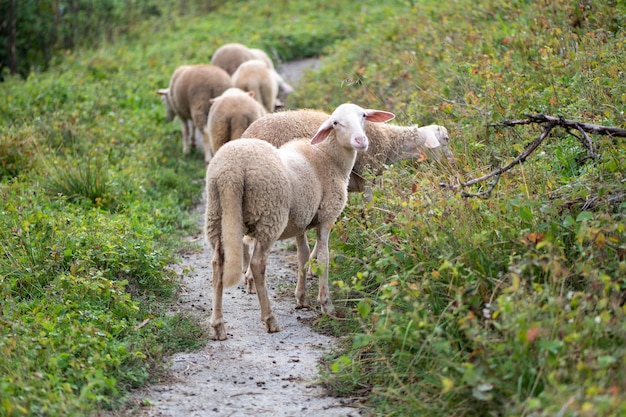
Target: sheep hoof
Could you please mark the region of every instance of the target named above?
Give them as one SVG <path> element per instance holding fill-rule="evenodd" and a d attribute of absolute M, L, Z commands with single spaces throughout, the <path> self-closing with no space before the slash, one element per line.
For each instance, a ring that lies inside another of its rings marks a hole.
<path fill-rule="evenodd" d="M 296 306 L 296 309 L 309 309 L 310 307 L 311 306 L 307 303 L 303 302 L 298 302 Z"/>
<path fill-rule="evenodd" d="M 213 327 L 213 332 L 212 339 L 222 341 L 227 339 L 227 335 L 225 331 L 225 328 L 223 323 L 219 323 L 219 324 L 215 326 L 211 326 Z"/>
<path fill-rule="evenodd" d="M 281 330 L 275 317 L 273 315 L 266 319 L 265 322 L 268 334 L 269 333 L 273 333 L 280 332 Z"/>
<path fill-rule="evenodd" d="M 332 315 L 336 314 L 335 313 L 335 309 L 332 303 L 327 303 L 329 304 L 320 304 L 321 308 L 323 314 Z"/>
<path fill-rule="evenodd" d="M 247 293 L 250 294 L 256 294 L 256 286 L 255 286 L 253 281 L 246 281 Z"/>

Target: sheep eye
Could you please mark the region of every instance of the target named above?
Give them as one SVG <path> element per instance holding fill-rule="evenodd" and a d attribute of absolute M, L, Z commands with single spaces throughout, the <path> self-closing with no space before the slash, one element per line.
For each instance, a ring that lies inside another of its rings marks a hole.
<path fill-rule="evenodd" d="M 338 122 L 337 121 L 333 121 L 333 126 L 337 126 L 338 124 Z"/>

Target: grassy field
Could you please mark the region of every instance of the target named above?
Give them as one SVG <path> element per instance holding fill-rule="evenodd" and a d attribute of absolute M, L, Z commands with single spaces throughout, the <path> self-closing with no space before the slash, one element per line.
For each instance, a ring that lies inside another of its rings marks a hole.
<path fill-rule="evenodd" d="M 345 319 L 319 318 L 320 330 L 350 336 L 325 366 L 324 381 L 336 394 L 366 396 L 374 416 L 618 416 L 626 414 L 626 179 L 624 138 L 590 135 L 598 158 L 589 160 L 579 138 L 558 127 L 524 163 L 503 174 L 488 198 L 464 197 L 460 189 L 441 188 L 440 183 L 457 185 L 507 164 L 543 131 L 541 125 L 491 126 L 537 112 L 595 124 L 625 128 L 626 76 L 626 3 L 619 1 L 394 1 L 385 3 L 366 0 L 361 2 L 285 1 L 232 2 L 203 15 L 155 14 L 95 49 L 66 52 L 44 73 L 33 72 L 26 81 L 8 76 L 0 88 L 0 288 L 3 297 L 0 320 L 0 416 L 72 416 L 117 406 L 131 389 L 158 377 L 162 355 L 199 347 L 208 338 L 203 324 L 184 314 L 165 314 L 178 289 L 168 266 L 196 227 L 187 213 L 200 199 L 204 168 L 201 154 L 182 156 L 179 126 L 165 121 L 164 110 L 155 90 L 165 86 L 177 65 L 206 61 L 221 43 L 238 41 L 271 51 L 284 61 L 319 54 L 322 67 L 304 77 L 287 105 L 331 110 L 344 101 L 395 112 L 397 124 L 443 124 L 450 132 L 456 165 L 434 161 L 398 163 L 373 180 L 372 199 L 353 194 L 332 235 L 334 298 Z M 487 181 L 462 190 L 477 194 L 491 187 Z"/>

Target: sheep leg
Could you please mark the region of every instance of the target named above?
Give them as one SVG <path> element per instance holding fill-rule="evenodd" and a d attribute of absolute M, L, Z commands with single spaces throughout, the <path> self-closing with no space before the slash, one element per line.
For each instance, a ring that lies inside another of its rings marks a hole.
<path fill-rule="evenodd" d="M 306 234 L 296 236 L 298 260 L 298 272 L 297 283 L 295 291 L 295 297 L 297 302 L 296 309 L 309 308 L 309 306 L 306 302 L 306 263 L 309 258 L 309 247 L 306 235 Z"/>
<path fill-rule="evenodd" d="M 244 252 L 243 263 L 243 269 L 246 286 L 248 294 L 255 294 L 256 292 L 253 275 L 249 265 L 250 265 L 250 251 L 249 244 L 254 240 L 250 239 L 250 242 L 246 242 L 246 238 L 244 238 L 243 248 Z"/>
<path fill-rule="evenodd" d="M 188 154 L 190 151 L 191 139 L 191 135 L 193 135 L 193 127 L 192 125 L 190 130 L 190 127 L 191 121 L 189 120 L 181 120 L 182 131 L 183 153 L 184 154 Z"/>
<path fill-rule="evenodd" d="M 320 304 L 322 312 L 326 314 L 334 314 L 335 310 L 331 299 L 328 281 L 329 253 L 328 242 L 330 231 L 330 227 L 327 225 L 320 225 L 317 230 L 317 240 L 316 244 L 318 251 L 317 255 L 318 257 L 318 261 L 321 265 L 323 270 L 319 277 L 319 285 L 318 300 Z"/>
<path fill-rule="evenodd" d="M 226 340 L 227 336 L 225 330 L 222 306 L 223 284 L 223 269 L 224 259 L 220 240 L 219 236 L 212 239 L 214 254 L 212 261 L 213 275 L 212 279 L 213 283 L 213 307 L 210 322 L 213 332 L 212 338 L 215 340 Z"/>
<path fill-rule="evenodd" d="M 257 240 L 250 262 L 250 268 L 252 272 L 259 302 L 261 310 L 261 320 L 265 323 L 268 333 L 278 332 L 281 330 L 275 317 L 272 310 L 265 281 L 265 276 L 267 260 L 271 247 L 271 243 L 264 243 Z"/>
<path fill-rule="evenodd" d="M 203 145 L 205 152 L 204 159 L 205 157 L 205 165 L 208 165 L 213 156 L 213 152 L 211 142 L 211 138 L 207 129 L 203 129 L 201 132 L 203 137 Z"/>
<path fill-rule="evenodd" d="M 308 261 L 309 261 L 309 265 L 307 269 L 307 274 L 310 276 L 316 276 L 316 275 L 312 268 L 312 263 L 316 261 L 317 260 L 318 252 L 318 247 L 317 240 L 310 254 Z"/>

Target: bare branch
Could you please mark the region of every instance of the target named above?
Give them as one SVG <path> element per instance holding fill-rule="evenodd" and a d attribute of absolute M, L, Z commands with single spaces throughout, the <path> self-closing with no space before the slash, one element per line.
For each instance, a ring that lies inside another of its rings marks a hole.
<path fill-rule="evenodd" d="M 626 137 L 626 129 L 599 125 L 569 120 L 562 117 L 554 117 L 541 114 L 523 114 L 528 118 L 521 120 L 506 120 L 498 124 L 490 124 L 491 127 L 507 127 L 519 125 L 524 125 L 536 123 L 555 123 L 558 125 L 567 129 L 574 129 L 584 131 L 588 133 L 614 136 L 619 137 Z"/>
<path fill-rule="evenodd" d="M 478 178 L 465 182 L 461 183 L 457 186 L 441 183 L 440 186 L 454 190 L 470 186 L 486 180 L 495 177 L 495 180 L 487 190 L 479 193 L 475 193 L 462 192 L 462 197 L 480 197 L 489 196 L 499 181 L 501 174 L 508 171 L 516 165 L 524 162 L 539 146 L 547 137 L 554 127 L 559 126 L 563 128 L 571 135 L 577 138 L 587 150 L 587 156 L 582 160 L 591 159 L 596 159 L 597 155 L 594 149 L 592 141 L 587 133 L 606 135 L 618 137 L 626 137 L 626 129 L 592 124 L 568 120 L 561 116 L 557 117 L 548 116 L 543 114 L 523 114 L 528 118 L 521 120 L 506 120 L 498 124 L 491 124 L 488 126 L 497 127 L 508 127 L 520 125 L 537 124 L 544 124 L 544 129 L 539 137 L 526 146 L 523 152 L 506 166 L 498 168 L 490 173 Z M 578 132 L 580 136 L 574 132 Z"/>
<path fill-rule="evenodd" d="M 483 176 L 460 184 L 461 188 L 473 185 L 493 177 L 498 177 L 490 189 L 485 192 L 477 194 L 464 193 L 463 196 L 468 197 L 489 195 L 497 183 L 501 174 L 508 171 L 516 165 L 525 162 L 529 155 L 536 150 L 539 146 L 546 138 L 550 132 L 556 125 L 556 123 L 549 123 L 540 136 L 528 145 L 520 155 L 504 167 L 500 167 L 490 173 Z M 441 183 L 440 186 L 456 190 L 458 187 Z"/>
<path fill-rule="evenodd" d="M 559 117 L 558 118 L 541 114 L 532 115 L 530 114 L 523 114 L 528 118 L 530 123 L 554 123 L 565 128 L 571 129 L 571 128 L 584 131 L 588 133 L 621 137 L 626 137 L 626 129 L 599 125 L 569 120 Z"/>

